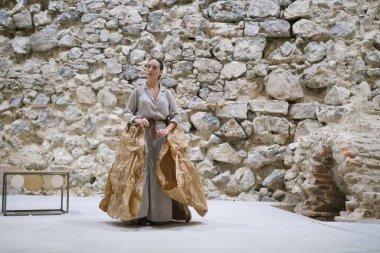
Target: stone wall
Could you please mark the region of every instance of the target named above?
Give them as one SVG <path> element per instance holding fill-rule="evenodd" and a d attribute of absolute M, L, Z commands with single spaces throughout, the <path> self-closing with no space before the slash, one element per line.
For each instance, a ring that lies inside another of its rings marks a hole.
<path fill-rule="evenodd" d="M 57 1 L 25 0 L 13 1 L 5 0 L 0 3 L 0 156 L 2 163 L 30 170 L 70 170 L 72 177 L 72 194 L 85 196 L 102 193 L 108 171 L 113 162 L 115 146 L 126 122 L 123 113 L 130 93 L 137 86 L 145 82 L 144 65 L 149 58 L 156 57 L 164 60 L 166 66 L 162 84 L 171 90 L 181 108 L 182 125 L 190 141 L 189 155 L 202 176 L 208 198 L 240 200 L 280 201 L 297 205 L 295 211 L 312 217 L 332 217 L 340 215 L 337 219 L 379 218 L 379 188 L 374 186 L 379 180 L 380 140 L 376 134 L 380 107 L 380 8 L 378 0 L 362 0 L 244 0 L 240 1 L 170 0 L 69 0 Z M 366 136 L 361 135 L 362 125 L 368 125 Z M 350 148 L 350 152 L 341 151 L 344 147 Z M 360 156 L 360 163 L 352 161 Z"/>

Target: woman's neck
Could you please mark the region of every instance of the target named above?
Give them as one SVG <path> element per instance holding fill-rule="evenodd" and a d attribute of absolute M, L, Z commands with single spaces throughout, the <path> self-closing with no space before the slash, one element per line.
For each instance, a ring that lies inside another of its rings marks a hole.
<path fill-rule="evenodd" d="M 159 86 L 159 82 L 156 80 L 149 80 L 148 78 L 147 82 L 147 86 L 150 88 L 158 88 Z"/>

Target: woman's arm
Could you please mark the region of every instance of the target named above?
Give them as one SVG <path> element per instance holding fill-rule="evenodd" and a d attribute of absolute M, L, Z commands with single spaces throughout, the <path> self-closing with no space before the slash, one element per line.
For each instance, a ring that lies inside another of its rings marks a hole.
<path fill-rule="evenodd" d="M 180 121 L 179 109 L 172 94 L 169 90 L 167 90 L 169 99 L 169 123 L 167 129 L 170 125 L 170 131 L 174 129 L 180 122 L 181 120 Z"/>
<path fill-rule="evenodd" d="M 165 129 L 161 129 L 157 131 L 157 135 L 161 137 L 164 136 L 168 135 L 178 124 L 180 121 L 180 119 L 178 107 L 176 104 L 173 96 L 169 90 L 167 90 L 169 107 L 169 122 L 166 128 Z"/>
<path fill-rule="evenodd" d="M 135 119 L 140 118 L 134 114 L 136 113 L 138 106 L 138 99 L 137 88 L 135 88 L 131 94 L 128 100 L 128 102 L 126 108 L 124 112 L 125 117 L 126 117 L 128 122 L 131 123 L 136 124 Z"/>

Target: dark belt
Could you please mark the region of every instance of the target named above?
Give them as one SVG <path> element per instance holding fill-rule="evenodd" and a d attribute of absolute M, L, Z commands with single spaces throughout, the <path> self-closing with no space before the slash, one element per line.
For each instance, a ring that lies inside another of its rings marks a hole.
<path fill-rule="evenodd" d="M 169 121 L 170 120 L 156 120 L 152 118 L 147 118 L 147 119 L 149 123 L 149 127 L 151 127 L 152 134 L 153 136 L 157 136 L 156 125 L 156 121 L 160 121 L 164 122 L 166 126 L 168 125 Z"/>

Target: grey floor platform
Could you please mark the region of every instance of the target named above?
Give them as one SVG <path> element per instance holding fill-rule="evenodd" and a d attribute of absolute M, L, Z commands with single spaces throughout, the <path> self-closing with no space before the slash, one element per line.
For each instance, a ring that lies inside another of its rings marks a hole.
<path fill-rule="evenodd" d="M 70 197 L 70 213 L 65 215 L 35 216 L 0 216 L 0 252 L 9 253 L 61 253 L 73 253 L 77 252 L 88 253 L 148 252 L 153 253 L 161 252 L 170 253 L 195 252 L 199 253 L 208 252 L 221 252 L 284 253 L 290 252 L 299 253 L 380 253 L 380 223 L 321 222 L 273 207 L 270 203 L 248 202 L 208 201 L 209 213 L 204 217 L 199 217 L 192 208 L 193 218 L 190 224 L 176 223 L 155 227 L 142 227 L 122 224 L 119 220 L 113 219 L 97 208 L 101 197 Z M 59 203 L 58 199 L 27 196 L 12 196 L 8 201 L 9 208 L 37 208 L 43 206 L 47 208 L 55 208 Z"/>

